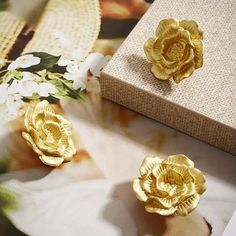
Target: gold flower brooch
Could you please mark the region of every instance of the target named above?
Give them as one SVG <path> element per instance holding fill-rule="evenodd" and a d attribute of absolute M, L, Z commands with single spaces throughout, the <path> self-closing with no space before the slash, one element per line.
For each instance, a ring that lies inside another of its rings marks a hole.
<path fill-rule="evenodd" d="M 164 216 L 171 215 L 179 215 L 184 216 L 188 214 L 196 208 L 200 200 L 200 196 L 206 189 L 205 182 L 205 178 L 202 172 L 194 167 L 194 164 L 187 156 L 180 154 L 170 156 L 165 160 L 161 161 L 161 159 L 157 157 L 149 157 L 145 158 L 140 168 L 140 177 L 134 180 L 133 185 L 134 192 L 139 200 L 145 202 L 145 208 L 147 212 L 153 213 L 157 213 Z"/>
<path fill-rule="evenodd" d="M 26 131 L 21 134 L 26 140 L 30 147 L 31 146 L 34 152 L 38 154 L 39 158 L 44 164 L 52 166 L 57 166 L 61 165 L 65 161 L 71 161 L 72 157 L 76 153 L 76 149 L 72 137 L 72 127 L 69 121 L 60 115 L 55 113 L 52 106 L 48 103 L 49 102 L 45 100 L 38 103 L 29 106 L 26 112 L 24 121 L 26 129 Z"/>
<path fill-rule="evenodd" d="M 180 21 L 176 19 L 163 19 L 159 24 L 155 32 L 155 36 L 147 40 L 144 46 L 144 50 L 146 55 L 148 59 L 152 64 L 151 70 L 154 75 L 157 79 L 164 80 L 168 80 L 172 78 L 177 83 L 184 79 L 188 77 L 193 73 L 195 69 L 202 67 L 203 63 L 203 32 L 198 23 L 192 20 L 184 20 Z"/>

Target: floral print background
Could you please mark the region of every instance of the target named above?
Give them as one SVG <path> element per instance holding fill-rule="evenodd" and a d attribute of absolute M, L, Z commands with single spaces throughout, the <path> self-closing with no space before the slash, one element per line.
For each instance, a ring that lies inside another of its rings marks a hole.
<path fill-rule="evenodd" d="M 51 168 L 41 163 L 36 155 L 27 145 L 21 135 L 24 126 L 22 118 L 16 119 L 1 125 L 0 141 L 0 206 L 1 210 L 0 229 L 0 235 L 146 235 L 189 235 L 190 229 L 193 235 L 209 235 L 211 227 L 213 235 L 221 235 L 236 206 L 236 160 L 233 156 L 156 122 L 118 105 L 103 99 L 100 92 L 99 79 L 101 70 L 148 8 L 152 1 L 136 0 L 100 0 L 101 16 L 101 26 L 99 36 L 90 55 L 89 71 L 91 72 L 86 80 L 87 101 L 70 101 L 62 100 L 55 105 L 58 112 L 64 114 L 72 123 L 77 140 L 77 153 L 72 162 L 66 163 L 57 168 Z M 142 205 L 136 201 L 131 185 L 131 181 L 138 176 L 138 169 L 144 157 L 148 155 L 158 155 L 164 158 L 169 154 L 184 153 L 190 157 L 198 168 L 205 172 L 207 181 L 207 192 L 202 198 L 198 210 L 186 217 L 165 218 L 145 212 Z M 21 12 L 28 16 L 32 23 L 33 6 L 40 3 L 36 0 Z M 19 1 L 11 1 L 10 8 L 14 10 Z M 22 1 L 21 8 L 28 5 L 26 1 Z M 5 117 L 5 112 L 1 111 L 1 116 Z"/>

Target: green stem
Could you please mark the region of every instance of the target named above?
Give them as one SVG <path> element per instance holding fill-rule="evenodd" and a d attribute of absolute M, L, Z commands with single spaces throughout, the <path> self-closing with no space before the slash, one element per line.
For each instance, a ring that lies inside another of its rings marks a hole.
<path fill-rule="evenodd" d="M 67 85 L 63 79 L 59 78 L 57 79 L 60 80 L 71 92 L 77 99 L 78 95 L 72 88 L 71 88 Z"/>

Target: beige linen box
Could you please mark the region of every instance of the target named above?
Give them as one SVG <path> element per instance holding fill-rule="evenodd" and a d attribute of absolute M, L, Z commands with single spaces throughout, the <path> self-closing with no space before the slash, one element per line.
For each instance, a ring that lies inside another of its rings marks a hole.
<path fill-rule="evenodd" d="M 236 154 L 236 71 L 236 13 L 235 15 L 236 4 L 235 0 L 156 0 L 128 37 L 103 71 L 100 79 L 102 91 L 104 97 L 127 107 L 165 124 L 231 153 Z M 198 21 L 204 32 L 204 62 L 203 67 L 195 71 L 191 77 L 177 84 L 172 81 L 161 81 L 156 79 L 152 74 L 150 70 L 150 65 L 146 59 L 143 47 L 146 40 L 150 37 L 154 36 L 155 30 L 159 22 L 166 18 L 172 18 L 193 20 Z"/>

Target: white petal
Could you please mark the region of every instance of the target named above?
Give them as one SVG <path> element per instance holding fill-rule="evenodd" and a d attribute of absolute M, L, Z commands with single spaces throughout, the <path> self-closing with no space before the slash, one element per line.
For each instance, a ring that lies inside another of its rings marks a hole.
<path fill-rule="evenodd" d="M 52 84 L 44 82 L 45 83 L 38 84 L 50 93 L 53 94 L 53 93 L 57 93 L 58 91 L 56 87 Z"/>
<path fill-rule="evenodd" d="M 34 65 L 36 65 L 40 63 L 41 59 L 38 57 L 30 56 L 32 57 L 29 57 L 22 62 L 20 66 L 22 68 L 26 68 L 30 67 Z"/>
<path fill-rule="evenodd" d="M 7 69 L 10 70 L 8 71 L 14 70 L 18 68 L 19 68 L 19 62 L 15 61 L 14 61 L 9 64 Z"/>
<path fill-rule="evenodd" d="M 28 81 L 21 87 L 23 88 L 22 91 L 18 92 L 22 95 L 20 96 L 26 97 L 30 97 L 35 93 L 37 93 L 38 89 L 38 84 L 36 82 L 32 81 Z"/>
<path fill-rule="evenodd" d="M 8 70 L 13 70 L 19 68 L 25 68 L 35 65 L 39 64 L 41 59 L 38 57 L 36 57 L 30 54 L 26 55 L 19 57 L 8 66 Z"/>
<path fill-rule="evenodd" d="M 97 62 L 97 64 L 93 64 L 90 66 L 90 70 L 93 75 L 97 77 L 99 77 L 101 73 L 101 70 L 106 66 L 109 61 L 111 57 L 109 56 L 105 56 L 107 57 L 102 57 L 104 58 L 100 60 L 102 61 Z"/>
<path fill-rule="evenodd" d="M 73 81 L 74 81 L 73 84 L 73 88 L 76 90 L 80 88 L 82 90 L 84 90 L 86 88 L 87 74 L 87 68 L 83 67 L 81 67 L 79 71 L 76 75 L 76 76 Z"/>
<path fill-rule="evenodd" d="M 48 91 L 46 91 L 41 89 L 39 90 L 38 91 L 39 96 L 44 97 L 48 97 L 49 95 Z"/>
<path fill-rule="evenodd" d="M 6 102 L 6 106 L 10 115 L 15 116 L 19 115 L 18 114 L 18 111 L 21 106 L 22 106 L 23 102 L 22 100 L 16 100 L 14 96 L 8 96 L 8 98 Z"/>
<path fill-rule="evenodd" d="M 72 80 L 73 82 L 74 78 L 74 75 L 70 73 L 66 72 L 63 77 L 67 80 L 70 80 L 68 81 Z"/>
<path fill-rule="evenodd" d="M 19 94 L 12 94 L 14 95 L 10 95 L 11 99 L 15 101 L 17 100 L 21 100 L 22 98 L 23 97 Z"/>
<path fill-rule="evenodd" d="M 42 235 L 46 236 L 53 235 L 61 236 L 66 235 L 88 235 L 119 236 L 123 235 L 136 236 L 138 235 L 135 224 L 129 213 L 129 211 L 121 200 L 117 196 L 113 194 L 113 187 L 108 180 L 87 180 L 66 182 L 63 178 L 63 173 L 56 169 L 51 172 L 53 177 L 37 181 L 28 181 L 27 183 L 17 180 L 5 183 L 3 187 L 6 187 L 7 191 L 13 192 L 13 197 L 21 196 L 16 199 L 19 206 L 20 207 L 13 211 L 3 208 L 4 212 L 17 228 L 22 230 L 26 235 Z M 55 186 L 52 186 L 53 178 L 57 180 Z M 21 174 L 25 177 L 27 170 L 23 170 Z M 43 168 L 37 168 L 38 173 Z M 77 166 L 74 165 L 74 169 L 71 167 L 73 171 Z M 87 170 L 92 168 L 83 168 Z"/>
<path fill-rule="evenodd" d="M 0 126 L 4 125 L 10 120 L 12 119 L 7 115 L 7 109 L 5 104 L 3 105 L 0 104 Z"/>
<path fill-rule="evenodd" d="M 0 85 L 0 92 L 5 91 L 8 87 L 9 85 L 7 83 L 3 83 L 1 84 Z"/>
<path fill-rule="evenodd" d="M 101 68 L 101 63 L 96 64 L 92 65 L 91 64 L 90 71 L 91 72 L 93 76 L 98 77 L 99 77 L 101 72 L 102 66 Z"/>
<path fill-rule="evenodd" d="M 77 72 L 77 76 L 78 78 L 83 80 L 87 80 L 88 71 L 86 67 L 82 66 L 82 68 L 81 66 Z"/>
<path fill-rule="evenodd" d="M 33 80 L 33 78 L 32 73 L 28 72 L 22 72 L 22 76 L 24 80 Z"/>
<path fill-rule="evenodd" d="M 91 68 L 92 65 L 94 65 L 98 64 L 102 59 L 103 61 L 104 55 L 100 53 L 92 53 L 90 54 L 89 54 L 84 63 L 84 64 L 87 68 Z"/>
<path fill-rule="evenodd" d="M 51 94 L 59 93 L 58 92 L 57 88 L 53 85 L 49 83 L 43 82 L 45 83 L 42 83 L 38 84 L 38 94 L 41 96 L 46 97 L 50 95 Z"/>
<path fill-rule="evenodd" d="M 104 54 L 98 53 L 91 53 L 87 58 L 85 63 L 86 65 L 90 70 L 90 71 L 94 76 L 99 77 L 102 69 L 103 69 L 110 59 L 112 57 L 108 55 L 106 56 L 102 55 Z"/>
<path fill-rule="evenodd" d="M 68 66 L 67 64 L 66 70 L 70 73 L 74 74 L 78 73 L 79 70 L 77 66 L 73 64 L 69 64 Z"/>
<path fill-rule="evenodd" d="M 8 87 L 9 85 L 5 83 L 4 84 L 0 84 L 0 104 L 4 104 L 6 101 L 8 94 Z"/>
<path fill-rule="evenodd" d="M 22 88 L 22 86 L 20 82 L 20 81 L 17 80 L 13 80 L 12 84 L 9 86 L 8 91 L 9 94 L 14 94 L 19 93 L 19 92 Z"/>

